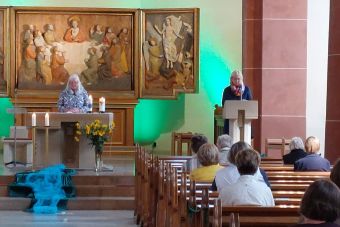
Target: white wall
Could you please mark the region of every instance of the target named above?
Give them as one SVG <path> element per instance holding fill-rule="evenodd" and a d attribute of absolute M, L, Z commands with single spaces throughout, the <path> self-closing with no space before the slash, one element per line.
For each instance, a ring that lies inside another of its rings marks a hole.
<path fill-rule="evenodd" d="M 326 108 L 327 82 L 328 49 L 328 48 L 330 0 L 308 0 L 308 13 L 307 36 L 307 81 L 306 120 L 306 137 L 313 135 L 320 139 L 321 147 L 320 151 L 324 156 L 325 136 Z"/>

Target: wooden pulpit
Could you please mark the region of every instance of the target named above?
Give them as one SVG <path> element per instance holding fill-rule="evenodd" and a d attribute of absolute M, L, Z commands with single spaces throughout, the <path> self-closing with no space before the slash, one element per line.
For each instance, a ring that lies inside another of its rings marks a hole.
<path fill-rule="evenodd" d="M 251 120 L 258 118 L 258 101 L 252 101 L 242 100 L 244 101 L 236 100 L 228 100 L 224 102 L 223 115 L 223 119 L 229 119 L 229 135 L 233 138 L 234 142 L 243 141 L 251 145 Z"/>
<path fill-rule="evenodd" d="M 36 126 L 32 127 L 35 133 L 34 155 L 33 160 L 35 168 L 45 167 L 50 165 L 63 163 L 70 168 L 80 168 L 82 169 L 93 168 L 95 163 L 95 154 L 94 149 L 85 135 L 81 135 L 79 143 L 74 139 L 76 130 L 75 124 L 79 122 L 81 126 L 90 123 L 97 119 L 101 121 L 104 124 L 112 124 L 113 120 L 113 113 L 69 113 L 49 112 L 49 126 L 45 126 L 45 112 L 36 112 Z M 26 118 L 27 126 L 32 126 L 32 113 L 27 113 Z"/>

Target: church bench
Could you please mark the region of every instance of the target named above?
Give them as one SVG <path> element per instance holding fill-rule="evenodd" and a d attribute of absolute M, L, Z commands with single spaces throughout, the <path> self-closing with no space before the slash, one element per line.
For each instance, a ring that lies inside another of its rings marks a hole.
<path fill-rule="evenodd" d="M 211 223 L 213 227 L 232 226 L 290 226 L 298 223 L 299 219 L 299 206 L 281 206 L 269 207 L 247 206 L 222 206 L 220 199 L 215 199 L 213 208 L 208 210 L 209 217 L 203 217 L 203 219 L 207 220 Z"/>
<path fill-rule="evenodd" d="M 261 167 L 260 168 L 265 171 L 267 172 L 274 171 L 294 171 L 294 166 L 292 165 L 284 165 L 280 164 L 276 165 L 270 164 L 263 164 L 259 166 Z"/>

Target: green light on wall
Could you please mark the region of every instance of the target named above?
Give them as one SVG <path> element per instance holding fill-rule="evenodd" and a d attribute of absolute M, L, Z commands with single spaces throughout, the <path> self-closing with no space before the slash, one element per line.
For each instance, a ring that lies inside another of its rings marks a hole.
<path fill-rule="evenodd" d="M 150 144 L 155 141 L 163 133 L 171 132 L 181 127 L 184 123 L 185 95 L 180 95 L 177 100 L 140 100 L 140 102 L 137 106 L 135 110 L 135 141 L 141 144 Z"/>
<path fill-rule="evenodd" d="M 210 49 L 201 49 L 200 81 L 202 89 L 206 90 L 209 100 L 212 104 L 216 104 L 221 105 L 221 100 L 223 91 L 225 87 L 229 85 L 229 79 L 231 71 L 227 62 L 221 56 L 217 55 L 215 51 Z"/>
<path fill-rule="evenodd" d="M 7 111 L 8 108 L 12 108 L 13 106 L 9 98 L 0 98 L 0 107 L 1 105 L 0 112 L 1 119 L 0 128 L 0 137 L 5 136 L 9 136 L 9 132 L 10 126 L 14 125 L 14 115 L 12 114 L 8 114 Z"/>

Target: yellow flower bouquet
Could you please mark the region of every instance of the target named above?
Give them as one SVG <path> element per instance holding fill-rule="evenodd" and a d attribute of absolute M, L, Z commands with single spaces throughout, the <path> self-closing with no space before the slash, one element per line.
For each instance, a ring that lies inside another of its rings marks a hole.
<path fill-rule="evenodd" d="M 103 151 L 104 146 L 104 142 L 108 141 L 109 138 L 112 131 L 114 127 L 114 123 L 111 124 L 113 125 L 102 124 L 101 120 L 94 120 L 92 123 L 81 126 L 78 121 L 78 123 L 76 123 L 76 135 L 74 139 L 79 142 L 79 136 L 83 134 L 84 135 L 91 141 L 90 144 L 95 147 L 95 152 L 102 153 Z"/>

